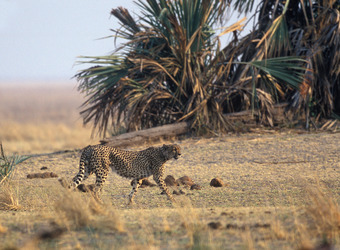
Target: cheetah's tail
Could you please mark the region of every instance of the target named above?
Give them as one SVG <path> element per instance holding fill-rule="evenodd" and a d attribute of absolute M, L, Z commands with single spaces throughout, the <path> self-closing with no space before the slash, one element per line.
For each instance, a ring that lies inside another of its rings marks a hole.
<path fill-rule="evenodd" d="M 81 158 L 80 161 L 79 167 L 79 171 L 77 175 L 73 178 L 71 185 L 71 187 L 72 187 L 76 188 L 83 180 L 85 172 L 85 163 L 84 159 Z"/>

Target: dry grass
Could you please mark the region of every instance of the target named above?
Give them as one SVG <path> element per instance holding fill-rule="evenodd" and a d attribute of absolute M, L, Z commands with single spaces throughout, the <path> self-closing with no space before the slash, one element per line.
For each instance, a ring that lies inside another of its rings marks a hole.
<path fill-rule="evenodd" d="M 98 140 L 96 139 L 90 140 L 91 131 L 91 127 L 83 128 L 81 119 L 78 114 L 78 108 L 84 100 L 76 91 L 73 84 L 68 85 L 4 85 L 0 85 L 0 140 L 6 148 L 7 152 L 12 153 L 17 152 L 22 154 L 33 153 L 41 153 L 68 149 L 81 148 Z"/>
<path fill-rule="evenodd" d="M 17 210 L 21 208 L 20 204 L 19 206 L 18 190 L 15 190 L 15 187 L 12 186 L 10 182 L 6 181 L 0 185 L 0 210 Z"/>
<path fill-rule="evenodd" d="M 57 223 L 66 226 L 69 230 L 82 228 L 90 225 L 91 217 L 91 213 L 89 209 L 89 201 L 84 200 L 79 197 L 79 193 L 75 193 L 67 192 L 61 198 L 57 200 L 54 206 L 55 208 Z"/>
<path fill-rule="evenodd" d="M 307 191 L 306 212 L 308 216 L 309 221 L 303 223 L 307 228 L 302 228 L 304 241 L 305 242 L 301 242 L 307 245 L 301 244 L 301 248 L 309 248 L 311 245 L 319 243 L 321 245 L 327 245 L 331 246 L 335 243 L 339 243 L 340 237 L 340 211 L 339 206 L 332 194 L 329 190 L 319 183 L 316 185 L 312 185 L 307 187 Z M 314 240 L 317 239 L 317 242 Z M 302 227 L 301 225 L 298 226 Z"/>
<path fill-rule="evenodd" d="M 1 221 L 0 223 L 0 235 L 2 233 L 6 233 L 7 232 L 7 228 L 1 225 Z"/>
<path fill-rule="evenodd" d="M 340 248 L 339 222 L 340 180 L 339 146 L 340 134 L 321 133 L 297 134 L 293 130 L 282 133 L 262 134 L 229 135 L 217 138 L 193 138 L 175 142 L 181 145 L 183 153 L 179 161 L 168 161 L 165 175 L 171 174 L 176 178 L 186 175 L 202 187 L 201 191 L 182 188 L 185 194 L 176 197 L 180 204 L 173 207 L 157 187 L 140 189 L 135 199 L 135 206 L 127 206 L 127 196 L 130 191 L 130 181 L 110 173 L 102 194 L 104 205 L 98 205 L 88 193 L 70 192 L 62 188 L 56 178 L 40 179 L 26 179 L 29 173 L 38 173 L 44 167 L 69 181 L 78 172 L 79 152 L 73 152 L 31 158 L 17 166 L 14 174 L 7 182 L 8 186 L 0 185 L 0 204 L 6 204 L 0 212 L 0 248 L 61 249 L 112 249 L 113 245 L 117 249 L 311 249 L 327 246 Z M 78 148 L 95 143 L 89 139 L 91 131 L 80 126 L 76 110 L 82 99 L 69 94 L 66 90 L 54 89 L 55 97 L 50 97 L 46 89 L 39 94 L 45 98 L 43 104 L 35 100 L 37 95 L 34 88 L 21 94 L 13 90 L 0 89 L 0 139 L 8 153 L 39 153 Z M 209 182 L 216 177 L 221 178 L 227 185 L 220 188 L 210 187 Z M 85 184 L 95 182 L 92 176 Z M 9 118 L 4 119 L 3 114 L 7 114 Z M 211 224 L 219 225 L 214 229 Z M 24 110 L 25 105 L 30 112 Z"/>
<path fill-rule="evenodd" d="M 78 192 L 73 192 L 65 189 L 57 200 L 54 205 L 54 209 L 56 213 L 54 217 L 56 223 L 61 227 L 66 227 L 69 231 L 74 230 L 80 229 L 88 227 L 92 227 L 98 230 L 105 230 L 107 229 L 114 230 L 117 232 L 123 232 L 124 228 L 122 223 L 119 217 L 116 212 L 111 208 L 98 203 L 91 195 L 87 196 L 82 194 Z"/>

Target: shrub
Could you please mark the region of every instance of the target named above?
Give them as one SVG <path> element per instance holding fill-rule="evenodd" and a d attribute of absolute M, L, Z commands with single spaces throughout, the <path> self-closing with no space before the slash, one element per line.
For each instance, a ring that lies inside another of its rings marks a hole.
<path fill-rule="evenodd" d="M 5 155 L 3 148 L 2 143 L 0 143 L 0 185 L 6 178 L 10 177 L 10 176 L 14 170 L 15 166 L 20 163 L 30 158 L 32 156 L 23 156 L 13 155 L 9 157 Z"/>

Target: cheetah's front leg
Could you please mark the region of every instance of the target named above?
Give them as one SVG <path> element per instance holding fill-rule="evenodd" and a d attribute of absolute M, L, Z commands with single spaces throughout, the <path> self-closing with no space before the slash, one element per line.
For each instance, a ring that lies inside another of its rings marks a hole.
<path fill-rule="evenodd" d="M 142 183 L 142 179 L 133 179 L 132 183 L 133 185 L 132 189 L 129 195 L 129 203 L 128 203 L 129 205 L 133 203 L 133 199 L 135 195 L 136 194 L 138 189 Z"/>
<path fill-rule="evenodd" d="M 161 175 L 154 175 L 153 177 L 156 183 L 157 183 L 161 190 L 165 192 L 169 199 L 173 202 L 175 202 L 175 200 L 170 192 L 167 187 Z"/>

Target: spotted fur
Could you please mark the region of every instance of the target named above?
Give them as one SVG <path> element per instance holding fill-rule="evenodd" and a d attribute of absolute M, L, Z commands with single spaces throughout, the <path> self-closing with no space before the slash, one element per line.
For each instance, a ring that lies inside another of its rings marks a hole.
<path fill-rule="evenodd" d="M 175 144 L 171 145 L 164 145 L 161 147 L 151 147 L 141 151 L 126 151 L 117 149 L 109 146 L 101 145 L 87 146 L 83 151 L 80 159 L 79 172 L 73 179 L 71 186 L 75 188 L 85 180 L 93 173 L 96 175 L 95 190 L 96 198 L 101 190 L 106 179 L 110 168 L 119 175 L 133 180 L 133 188 L 129 195 L 129 203 L 132 203 L 134 197 L 143 179 L 152 175 L 155 181 L 158 185 L 167 195 L 170 200 L 174 201 L 174 199 L 167 188 L 163 178 L 165 165 L 164 167 L 165 162 L 173 158 L 176 159 L 182 154 L 179 146 Z"/>

